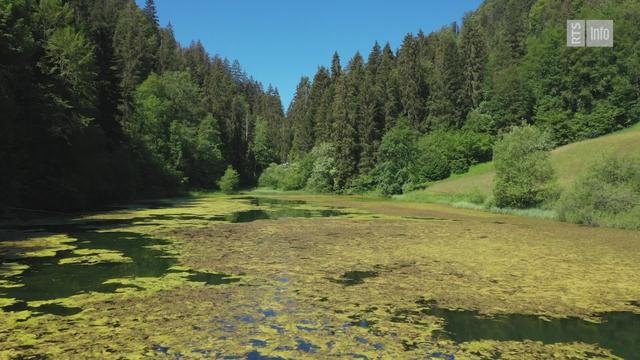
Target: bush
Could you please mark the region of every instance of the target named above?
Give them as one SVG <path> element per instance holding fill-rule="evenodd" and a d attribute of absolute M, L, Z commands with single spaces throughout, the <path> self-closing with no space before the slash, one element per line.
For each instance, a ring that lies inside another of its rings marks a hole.
<path fill-rule="evenodd" d="M 350 188 L 348 189 L 348 193 L 355 194 L 361 194 L 369 192 L 375 189 L 377 184 L 375 179 L 373 175 L 369 174 L 361 174 L 352 180 L 350 184 Z"/>
<path fill-rule="evenodd" d="M 494 191 L 495 202 L 498 207 L 517 208 L 524 208 L 535 207 L 552 198 L 555 192 L 554 171 L 550 159 L 551 143 L 547 134 L 532 126 L 520 126 L 515 128 L 495 144 L 494 151 L 494 161 L 496 172 Z"/>
<path fill-rule="evenodd" d="M 335 159 L 332 157 L 335 152 L 335 147 L 331 144 L 320 144 L 313 148 L 311 152 L 300 157 L 294 162 L 280 165 L 272 164 L 264 170 L 259 179 L 259 185 L 276 189 L 285 190 L 298 190 L 306 188 L 313 191 L 324 192 L 330 191 L 333 186 L 333 174 L 335 171 Z"/>
<path fill-rule="evenodd" d="M 285 165 L 279 165 L 272 162 L 262 173 L 259 178 L 258 182 L 259 186 L 265 187 L 269 187 L 275 189 L 281 188 L 281 184 L 283 180 L 286 175 L 286 169 Z"/>
<path fill-rule="evenodd" d="M 219 184 L 220 188 L 224 193 L 229 194 L 235 193 L 239 187 L 239 176 L 237 172 L 230 166 L 229 166 L 220 180 L 218 184 Z"/>
<path fill-rule="evenodd" d="M 451 130 L 447 131 L 437 131 L 422 137 L 419 143 L 420 154 L 431 154 L 428 161 L 422 161 L 425 165 L 435 161 L 439 162 L 446 161 L 446 166 L 442 163 L 432 166 L 431 172 L 424 173 L 427 180 L 439 180 L 447 177 L 452 173 L 458 174 L 468 171 L 469 167 L 480 162 L 490 161 L 492 154 L 492 137 L 489 135 L 469 130 Z M 438 159 L 435 157 L 444 157 L 444 159 Z"/>
<path fill-rule="evenodd" d="M 578 178 L 574 186 L 563 194 L 558 205 L 558 212 L 560 220 L 589 225 L 596 225 L 635 229 L 640 229 L 640 156 L 623 159 L 603 159 Z"/>
<path fill-rule="evenodd" d="M 335 150 L 335 145 L 328 143 L 325 143 L 315 146 L 311 153 L 311 157 L 314 158 L 312 170 L 308 179 L 306 187 L 308 190 L 316 192 L 331 192 L 334 188 L 334 180 L 336 171 Z"/>
<path fill-rule="evenodd" d="M 409 126 L 404 119 L 399 119 L 397 125 L 385 134 L 380 145 L 378 155 L 378 164 L 374 170 L 374 174 L 378 187 L 382 194 L 387 195 L 398 194 L 402 192 L 402 186 L 409 181 L 411 172 L 410 168 L 414 162 L 417 156 L 417 140 L 420 134 Z"/>

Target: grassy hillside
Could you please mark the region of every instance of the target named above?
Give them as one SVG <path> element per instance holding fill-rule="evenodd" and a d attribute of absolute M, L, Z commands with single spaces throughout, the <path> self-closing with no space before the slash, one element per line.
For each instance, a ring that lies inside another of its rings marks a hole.
<path fill-rule="evenodd" d="M 565 187 L 573 182 L 577 175 L 589 167 L 592 163 L 603 159 L 610 155 L 640 153 L 640 122 L 632 127 L 621 131 L 597 138 L 569 144 L 555 149 L 552 153 L 552 162 L 557 173 L 560 187 Z M 410 192 L 402 197 L 413 200 L 427 200 L 440 197 L 445 197 L 453 200 L 466 198 L 468 194 L 477 193 L 488 195 L 492 193 L 495 170 L 492 162 L 475 165 L 466 173 L 452 176 L 447 179 L 436 182 L 427 189 Z"/>

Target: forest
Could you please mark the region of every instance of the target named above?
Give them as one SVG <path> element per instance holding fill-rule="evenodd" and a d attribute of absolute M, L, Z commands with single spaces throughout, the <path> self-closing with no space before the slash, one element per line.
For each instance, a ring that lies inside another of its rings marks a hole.
<path fill-rule="evenodd" d="M 240 187 L 267 186 L 288 190 L 301 189 L 317 192 L 353 193 L 375 191 L 387 196 L 427 186 L 430 182 L 467 171 L 472 165 L 492 159 L 494 143 L 516 126 L 533 125 L 548 135 L 550 148 L 616 131 L 636 123 L 640 117 L 640 54 L 638 50 L 640 7 L 636 1 L 487 0 L 475 11 L 465 15 L 461 24 L 454 23 L 432 33 L 408 33 L 398 48 L 375 42 L 366 57 L 358 52 L 345 63 L 336 52 L 328 66 L 319 66 L 314 76 L 301 78 L 293 100 L 284 113 L 277 89 L 270 85 L 266 88 L 244 72 L 239 63 L 207 52 L 198 40 L 185 47 L 176 41 L 171 24 L 160 26 L 153 0 L 140 9 L 132 0 L 2 0 L 0 7 L 0 174 L 0 202 L 7 206 L 64 211 L 98 207 L 118 201 L 174 195 L 190 189 L 216 189 L 226 168 L 238 174 Z M 564 20 L 571 18 L 616 18 L 614 48 L 567 48 Z"/>

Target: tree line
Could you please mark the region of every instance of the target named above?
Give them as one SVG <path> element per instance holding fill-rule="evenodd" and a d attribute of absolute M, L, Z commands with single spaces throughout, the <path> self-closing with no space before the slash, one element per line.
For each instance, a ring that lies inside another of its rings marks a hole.
<path fill-rule="evenodd" d="M 399 193 L 466 170 L 473 164 L 491 159 L 494 142 L 513 127 L 533 125 L 548 133 L 552 147 L 605 134 L 631 125 L 640 119 L 640 31 L 636 24 L 640 21 L 640 7 L 636 1 L 616 1 L 578 2 L 566 0 L 487 0 L 475 11 L 467 14 L 460 25 L 454 23 L 432 33 L 407 34 L 396 52 L 388 43 L 382 46 L 376 42 L 366 57 L 357 52 L 343 67 L 339 54 L 335 52 L 329 67 L 320 66 L 312 78 L 302 76 L 285 119 L 290 124 L 279 148 L 288 149 L 281 165 L 272 165 L 263 175 L 261 185 L 290 189 L 345 192 L 376 189 L 385 194 Z M 613 48 L 570 48 L 566 46 L 566 19 L 615 19 L 615 44 Z"/>
<path fill-rule="evenodd" d="M 269 85 L 266 89 L 244 72 L 238 62 L 210 55 L 198 40 L 183 48 L 176 40 L 171 25 L 159 26 L 154 0 L 147 0 L 143 9 L 130 0 L 0 0 L 0 161 L 0 204 L 7 206 L 67 210 L 95 207 L 127 199 L 173 195 L 190 188 L 214 188 L 228 165 L 238 170 L 243 184 L 252 185 L 261 171 L 260 164 L 278 161 L 283 150 L 271 147 L 270 140 L 280 138 L 286 123 L 278 91 Z"/>
<path fill-rule="evenodd" d="M 184 48 L 176 41 L 171 25 L 160 26 L 153 0 L 140 9 L 132 0 L 0 0 L 0 204 L 7 206 L 68 210 L 100 206 L 133 198 L 173 195 L 190 188 L 215 188 L 228 166 L 238 172 L 238 185 L 264 185 L 287 189 L 341 192 L 377 190 L 387 195 L 406 191 L 466 170 L 473 164 L 492 159 L 494 142 L 513 127 L 530 124 L 547 133 L 553 146 L 601 135 L 630 125 L 640 118 L 640 27 L 640 7 L 636 0 L 605 0 L 590 2 L 563 0 L 486 0 L 477 10 L 466 15 L 460 25 L 455 23 L 431 33 L 407 34 L 398 48 L 375 43 L 366 57 L 358 52 L 344 64 L 336 52 L 328 66 L 320 66 L 313 78 L 302 77 L 285 115 L 276 89 L 269 85 L 266 89 L 243 71 L 239 63 L 208 53 L 197 40 Z M 566 48 L 565 20 L 570 19 L 615 19 L 614 48 Z"/>

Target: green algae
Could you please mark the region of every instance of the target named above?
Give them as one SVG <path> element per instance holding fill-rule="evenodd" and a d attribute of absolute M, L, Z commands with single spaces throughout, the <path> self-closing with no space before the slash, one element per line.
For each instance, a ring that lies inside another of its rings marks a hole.
<path fill-rule="evenodd" d="M 447 335 L 449 323 L 443 314 L 426 313 L 418 298 L 436 299 L 441 306 L 479 311 L 476 315 L 517 313 L 543 315 L 554 321 L 559 317 L 599 318 L 598 312 L 636 309 L 627 299 L 639 299 L 633 276 L 602 284 L 595 271 L 609 271 L 612 278 L 626 276 L 638 270 L 628 246 L 619 247 L 620 253 L 603 251 L 605 258 L 584 260 L 579 252 L 563 260 L 568 263 L 553 270 L 565 277 L 564 288 L 556 287 L 552 277 L 549 288 L 531 282 L 558 261 L 553 252 L 567 251 L 557 242 L 548 254 L 532 244 L 541 239 L 530 234 L 538 231 L 549 237 L 559 236 L 549 224 L 513 224 L 507 231 L 481 217 L 482 221 L 465 218 L 471 213 L 437 214 L 406 213 L 396 207 L 387 213 L 375 207 L 353 208 L 344 203 L 325 206 L 315 198 L 308 201 L 234 199 L 226 196 L 207 196 L 149 209 L 138 207 L 73 219 L 75 225 L 64 236 L 78 240 L 66 243 L 74 247 L 55 251 L 55 255 L 16 266 L 11 276 L 1 277 L 14 283 L 47 266 L 76 267 L 84 271 L 101 270 L 92 286 L 66 295 L 26 301 L 27 311 L 0 311 L 0 358 L 45 354 L 53 358 L 162 357 L 200 358 L 230 356 L 245 358 L 250 354 L 273 358 L 337 357 L 354 358 L 441 358 L 452 355 L 458 358 L 616 358 L 609 350 L 590 343 L 465 339 Z M 223 218 L 237 212 L 257 210 L 274 212 L 292 207 L 290 214 L 256 221 L 233 223 Z M 105 254 L 128 261 L 88 261 L 79 263 L 62 259 Z M 62 315 L 46 311 L 48 305 L 83 311 Z M 314 217 L 311 213 L 326 210 L 339 211 L 340 216 Z M 516 258 L 506 268 L 500 255 L 507 252 Z M 13 305 L 22 301 L 0 291 L 0 297 Z M 515 260 L 524 259 L 529 273 L 522 273 Z M 563 240 L 575 243 L 586 236 L 581 233 Z M 614 234 L 621 242 L 634 236 Z M 578 269 L 583 270 L 582 279 L 571 275 Z M 594 291 L 612 296 L 593 297 Z M 144 263 L 151 263 L 154 270 L 145 270 Z M 461 221 L 424 221 L 432 218 Z M 525 251 L 513 251 L 524 245 Z"/>
<path fill-rule="evenodd" d="M 76 249 L 72 251 L 74 256 L 61 259 L 57 263 L 61 265 L 68 264 L 77 264 L 94 265 L 99 263 L 116 262 L 133 262 L 131 258 L 127 257 L 121 252 L 115 250 L 93 249 Z"/>

